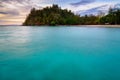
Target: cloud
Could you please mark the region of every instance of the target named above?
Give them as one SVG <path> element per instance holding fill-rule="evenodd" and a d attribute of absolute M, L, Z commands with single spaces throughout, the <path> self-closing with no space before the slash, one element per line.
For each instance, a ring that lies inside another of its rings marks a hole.
<path fill-rule="evenodd" d="M 25 2 L 29 2 L 31 0 L 2 0 L 0 1 L 1 3 L 4 2 L 8 3 L 15 2 L 22 3 L 24 1 Z"/>
<path fill-rule="evenodd" d="M 82 5 L 84 5 L 95 2 L 95 0 L 81 0 L 80 2 L 72 3 L 69 4 L 73 6 L 76 7 Z"/>
<path fill-rule="evenodd" d="M 11 21 L 12 25 L 14 21 L 15 23 L 13 24 L 16 24 L 16 21 L 18 21 L 17 25 L 18 24 L 21 24 L 23 22 L 26 16 L 29 12 L 31 8 L 36 7 L 38 6 L 33 5 L 31 1 L 30 3 L 30 0 L 0 0 L 0 21 L 1 19 L 0 24 L 5 24 L 5 20 L 7 25 L 9 22 L 9 25 Z"/>
<path fill-rule="evenodd" d="M 4 12 L 0 11 L 0 14 L 6 14 L 8 13 Z"/>
<path fill-rule="evenodd" d="M 45 0 L 0 0 L 0 25 L 15 25 L 13 24 L 17 25 L 15 24 L 20 25 L 24 22 L 24 21 L 26 17 L 29 13 L 31 9 L 31 8 L 35 7 L 36 8 L 42 8 L 41 5 L 40 6 L 38 2 L 41 2 Z"/>
<path fill-rule="evenodd" d="M 4 6 L 0 4 L 0 7 L 4 7 Z"/>
<path fill-rule="evenodd" d="M 110 6 L 110 5 L 105 4 L 105 5 L 98 6 L 93 8 L 91 8 L 87 10 L 80 10 L 75 13 L 82 15 L 80 16 L 89 15 L 93 14 L 94 15 L 98 15 L 101 11 L 103 13 L 107 13 Z"/>

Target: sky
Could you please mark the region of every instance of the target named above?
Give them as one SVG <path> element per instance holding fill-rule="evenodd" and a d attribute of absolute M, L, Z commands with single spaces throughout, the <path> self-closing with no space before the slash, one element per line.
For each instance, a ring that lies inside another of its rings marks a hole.
<path fill-rule="evenodd" d="M 37 9 L 41 9 L 47 6 L 51 6 L 53 4 L 58 4 L 62 9 L 66 9 L 66 8 L 77 14 L 84 14 L 97 11 L 99 10 L 104 11 L 108 10 L 108 8 L 115 5 L 120 4 L 120 0 L 0 0 L 0 25 L 21 25 L 24 21 L 26 17 L 29 13 L 31 9 L 31 8 L 35 7 Z"/>

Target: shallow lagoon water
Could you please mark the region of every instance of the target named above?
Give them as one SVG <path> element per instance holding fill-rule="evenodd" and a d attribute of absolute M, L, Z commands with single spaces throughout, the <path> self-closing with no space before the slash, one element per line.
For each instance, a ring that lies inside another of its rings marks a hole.
<path fill-rule="evenodd" d="M 90 27 L 92 28 L 86 27 L 70 27 L 68 26 L 64 27 L 60 26 L 56 27 L 38 27 L 12 26 L 3 26 L 5 27 L 0 27 L 0 80 L 120 80 L 120 28 L 100 28 Z"/>

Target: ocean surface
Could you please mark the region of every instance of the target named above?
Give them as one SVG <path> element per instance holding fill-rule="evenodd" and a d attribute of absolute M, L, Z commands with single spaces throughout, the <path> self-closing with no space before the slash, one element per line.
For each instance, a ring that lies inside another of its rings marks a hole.
<path fill-rule="evenodd" d="M 37 27 L 27 26 L 29 27 L 21 26 L 1 26 L 0 29 L 0 80 L 120 80 L 120 28 L 101 28 L 85 26 L 79 27 L 75 26 L 71 27 L 67 26 L 61 27 L 63 26 L 51 27 Z"/>

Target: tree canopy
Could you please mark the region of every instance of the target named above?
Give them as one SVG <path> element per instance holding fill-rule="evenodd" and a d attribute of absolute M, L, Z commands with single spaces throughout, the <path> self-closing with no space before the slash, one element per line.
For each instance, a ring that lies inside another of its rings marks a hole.
<path fill-rule="evenodd" d="M 105 24 L 120 24 L 120 9 L 118 8 L 110 8 L 108 14 L 106 15 L 102 15 L 104 14 L 96 16 L 94 15 L 86 15 L 84 16 L 76 15 L 72 12 L 70 11 L 72 10 L 62 9 L 57 5 L 53 4 L 52 6 L 43 8 L 44 9 L 38 9 L 32 8 L 24 23 L 23 24 L 23 25 L 28 26 L 33 26 L 38 25 L 36 26 L 45 25 L 90 25 Z"/>
<path fill-rule="evenodd" d="M 71 10 L 63 9 L 63 10 L 57 5 L 52 5 L 51 7 L 47 7 L 42 9 L 43 10 L 36 10 L 35 8 L 31 9 L 31 11 L 29 15 L 27 17 L 24 23 L 22 24 L 25 25 L 72 25 L 75 24 L 73 25 L 77 24 L 75 25 L 79 24 L 79 22 L 80 16 L 76 15 L 73 15 L 75 14 L 70 11 Z"/>
<path fill-rule="evenodd" d="M 118 8 L 111 8 L 110 7 L 109 12 L 106 16 L 104 16 L 100 19 L 100 23 L 103 24 L 112 24 L 112 25 L 116 24 L 120 24 L 120 9 Z"/>

